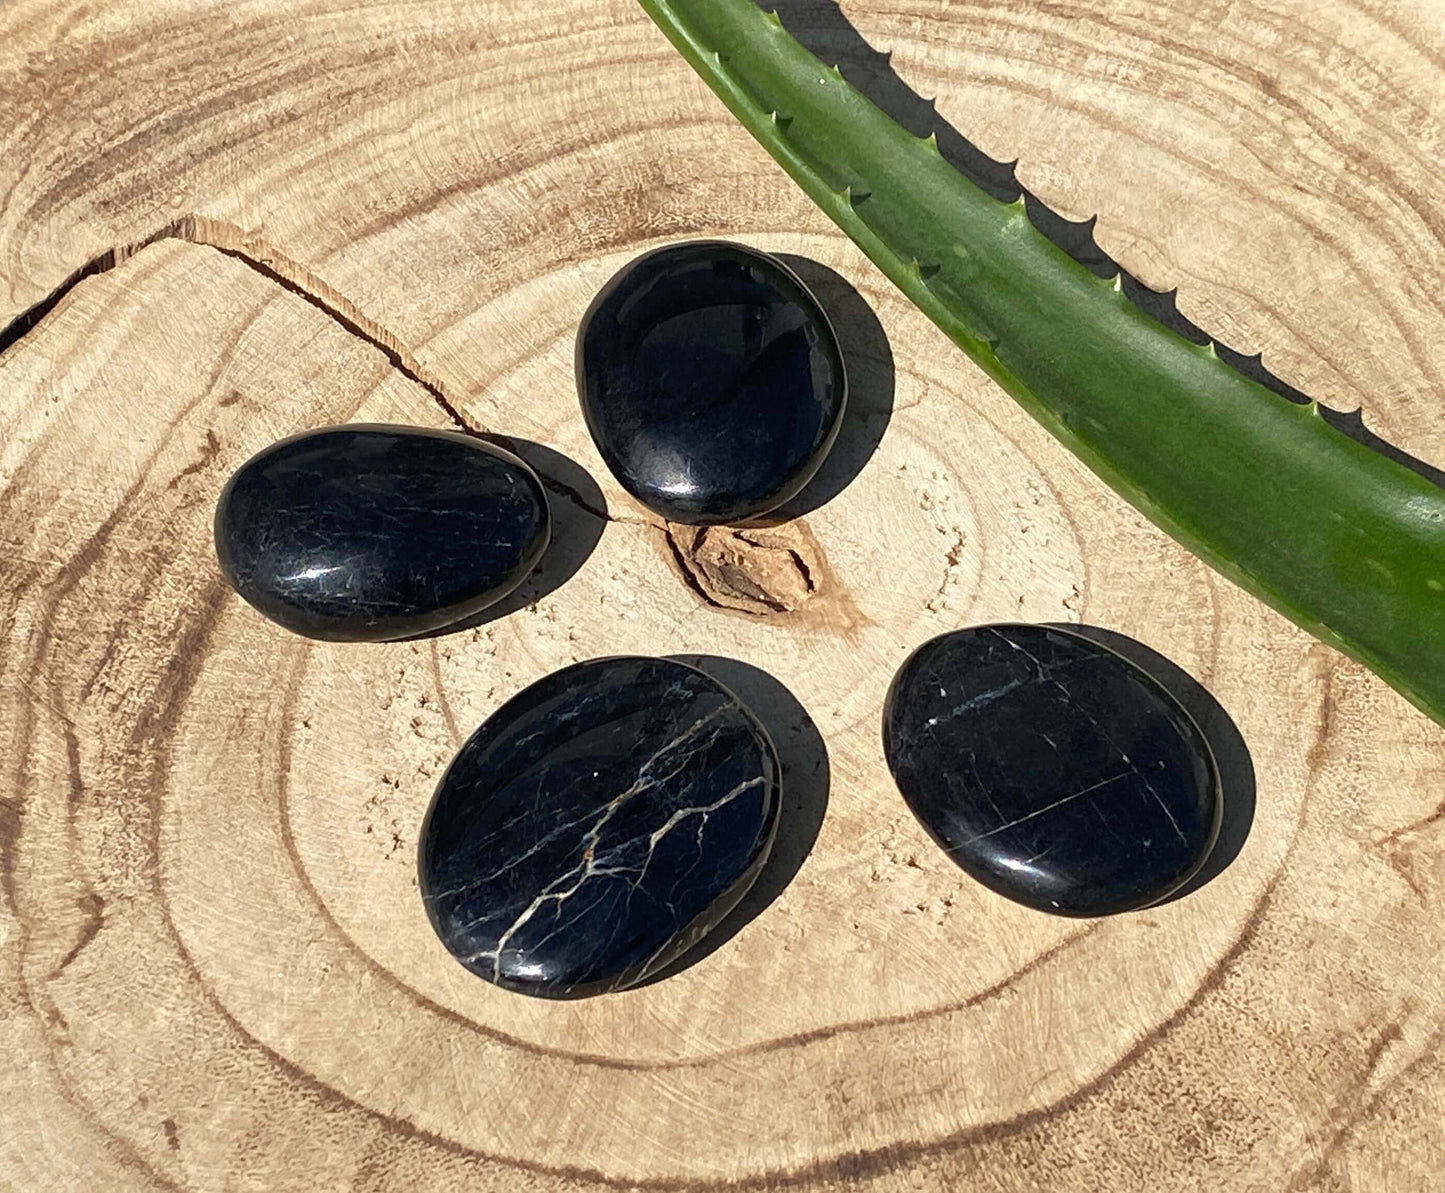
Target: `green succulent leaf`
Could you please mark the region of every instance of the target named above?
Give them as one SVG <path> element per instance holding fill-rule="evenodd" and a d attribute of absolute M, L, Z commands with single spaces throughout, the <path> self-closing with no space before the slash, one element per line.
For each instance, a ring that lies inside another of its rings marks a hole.
<path fill-rule="evenodd" d="M 1020 404 L 1135 508 L 1213 567 L 1315 635 L 1369 666 L 1433 719 L 1445 721 L 1445 490 L 1329 425 L 1316 405 L 1291 403 L 1220 361 L 1212 344 L 1200 346 L 1167 329 L 1129 301 L 1115 279 L 1099 279 L 1034 228 L 1021 202 L 1001 203 L 970 182 L 942 157 L 933 138 L 916 138 L 788 35 L 778 17 L 748 0 L 639 0 L 643 8 L 746 128 L 901 290 Z"/>

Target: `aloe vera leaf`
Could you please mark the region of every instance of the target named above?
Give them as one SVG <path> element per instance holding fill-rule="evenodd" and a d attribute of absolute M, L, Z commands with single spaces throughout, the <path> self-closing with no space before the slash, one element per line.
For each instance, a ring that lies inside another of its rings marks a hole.
<path fill-rule="evenodd" d="M 1292 404 L 1219 360 L 1212 345 L 1198 346 L 1155 321 L 1127 299 L 1115 279 L 1099 279 L 1034 229 L 1021 201 L 1001 204 L 946 163 L 932 138 L 915 138 L 788 34 L 777 17 L 747 0 L 638 0 L 646 12 L 755 138 L 906 295 L 1020 404 L 1128 502 L 1200 558 L 1316 636 L 1366 664 L 1436 722 L 1445 718 L 1445 490 L 1330 426 L 1316 404 Z"/>

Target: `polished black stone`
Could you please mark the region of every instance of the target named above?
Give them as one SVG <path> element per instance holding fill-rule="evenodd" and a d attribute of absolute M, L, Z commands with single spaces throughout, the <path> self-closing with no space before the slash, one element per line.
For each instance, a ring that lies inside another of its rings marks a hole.
<path fill-rule="evenodd" d="M 1045 626 L 997 625 L 959 630 L 924 643 L 905 663 L 889 690 L 883 719 L 886 758 L 905 799 L 925 829 L 966 872 L 998 893 L 1038 910 L 1072 916 L 1104 915 L 1151 905 L 1181 887 L 1205 861 L 1218 832 L 1221 808 L 1218 775 L 1210 747 L 1193 719 L 1164 688 L 1132 662 L 1080 635 Z"/>
<path fill-rule="evenodd" d="M 546 496 L 534 471 L 499 447 L 456 433 L 367 423 L 318 429 L 278 442 L 254 456 L 235 473 L 220 496 L 215 518 L 216 551 L 222 572 L 239 594 L 268 618 L 301 635 L 324 640 L 385 641 L 435 631 L 481 611 L 517 586 L 539 561 L 549 541 L 550 525 Z"/>
<path fill-rule="evenodd" d="M 772 511 L 796 495 L 817 471 L 837 434 L 847 390 L 842 356 L 827 316 L 801 281 L 775 258 L 743 246 L 721 242 L 694 242 L 657 249 L 633 262 L 609 281 L 584 316 L 577 342 L 576 369 L 584 416 L 600 454 L 624 488 L 646 506 L 671 521 L 693 524 L 732 523 Z"/>
<path fill-rule="evenodd" d="M 442 942 L 467 968 L 502 987 L 547 998 L 577 997 L 625 988 L 653 974 L 697 941 L 735 906 L 762 870 L 776 833 L 780 800 L 778 759 L 765 729 L 732 693 L 702 672 L 673 660 L 617 657 L 584 662 L 551 674 L 513 697 L 472 735 L 442 778 L 422 826 L 418 853 L 419 885 L 427 912 Z"/>

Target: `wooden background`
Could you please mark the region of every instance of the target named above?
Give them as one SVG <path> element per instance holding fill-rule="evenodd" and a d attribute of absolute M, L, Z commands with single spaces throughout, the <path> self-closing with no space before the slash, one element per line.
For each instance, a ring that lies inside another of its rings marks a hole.
<path fill-rule="evenodd" d="M 1217 578 L 1112 497 L 909 307 L 732 122 L 630 0 L 5 0 L 0 5 L 0 414 L 0 1190 L 567 1190 L 1415 1191 L 1444 1189 L 1445 735 L 1377 681 Z M 781 4 L 785 23 L 883 97 L 936 96 L 939 114 L 1070 219 L 1098 213 L 1101 246 L 1220 338 L 1427 463 L 1444 466 L 1445 4 L 1432 0 L 856 0 L 842 9 L 899 74 L 859 48 L 830 3 Z M 414 888 L 414 836 L 440 769 L 479 720 L 522 685 L 571 660 L 624 651 L 707 655 L 770 719 L 787 766 L 788 804 L 778 858 L 742 914 L 694 965 L 645 989 L 582 1003 L 544 1004 L 497 991 L 453 964 L 429 931 Z M 1205 720 L 1227 765 L 1233 862 L 1194 893 L 1149 912 L 1091 923 L 1047 918 L 994 898 L 950 866 L 908 816 L 883 767 L 877 721 L 887 683 L 911 647 L 946 629 L 1002 618 L 1078 622 L 1130 636 L 1178 665 L 1170 680 Z M 685 534 L 653 522 L 607 476 L 576 411 L 571 348 L 577 320 L 602 280 L 641 249 L 695 235 L 726 236 L 802 258 L 846 337 L 856 389 L 840 448 L 798 519 L 750 536 Z M 214 500 L 229 471 L 276 436 L 348 418 L 508 434 L 550 478 L 559 546 L 508 614 L 449 637 L 382 646 L 309 645 L 260 620 L 219 581 L 209 533 Z"/>

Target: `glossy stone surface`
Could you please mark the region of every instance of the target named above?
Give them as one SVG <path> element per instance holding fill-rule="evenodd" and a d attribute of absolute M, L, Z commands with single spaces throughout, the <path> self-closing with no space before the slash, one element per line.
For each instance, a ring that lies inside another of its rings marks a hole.
<path fill-rule="evenodd" d="M 1157 681 L 1121 656 L 1075 633 L 1032 625 L 995 625 L 957 631 L 926 642 L 909 658 L 889 689 L 884 716 L 884 747 L 889 766 L 908 804 L 926 830 L 965 871 L 998 893 L 1038 910 L 1072 916 L 1097 916 L 1148 906 L 1182 886 L 1204 862 L 1218 833 L 1221 809 L 1218 774 L 1209 745 L 1190 715 Z"/>
<path fill-rule="evenodd" d="M 774 258 L 743 246 L 721 242 L 693 242 L 653 251 L 630 264 L 603 288 L 584 317 L 577 341 L 576 367 L 584 417 L 602 457 L 624 488 L 651 510 L 677 523 L 704 524 L 736 522 L 776 509 L 798 493 L 818 469 L 836 436 L 846 399 L 845 366 L 832 328 L 822 309 L 799 279 Z"/>
<path fill-rule="evenodd" d="M 232 477 L 219 498 L 215 521 L 216 552 L 224 576 L 242 597 L 267 617 L 299 635 L 325 640 L 384 641 L 441 629 L 483 610 L 517 586 L 540 560 L 550 536 L 548 505 L 539 478 L 525 463 L 502 449 L 457 433 L 367 423 L 314 430 L 271 445 L 245 463 Z"/>
<path fill-rule="evenodd" d="M 507 989 L 550 998 L 576 997 L 625 988 L 656 972 L 696 942 L 735 906 L 760 873 L 775 836 L 779 807 L 779 763 L 765 729 L 732 693 L 700 671 L 670 660 L 620 657 L 584 662 L 553 673 L 512 698 L 470 737 L 443 777 L 422 825 L 418 856 L 419 886 L 430 921 L 446 947 L 471 971 Z"/>

